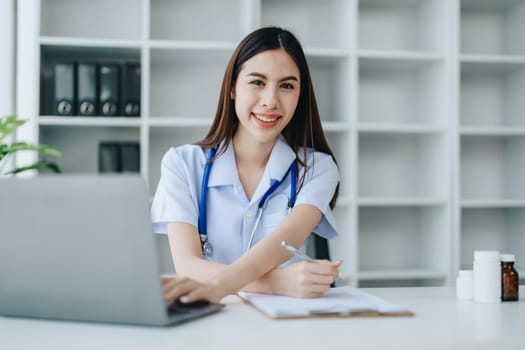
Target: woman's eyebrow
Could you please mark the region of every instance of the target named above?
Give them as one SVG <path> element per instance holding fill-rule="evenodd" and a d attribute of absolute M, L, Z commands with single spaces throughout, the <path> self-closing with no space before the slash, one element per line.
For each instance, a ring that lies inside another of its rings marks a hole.
<path fill-rule="evenodd" d="M 268 79 L 264 74 L 256 72 L 250 72 L 252 73 L 248 73 L 247 76 L 250 76 L 262 78 L 266 80 L 268 80 Z M 280 82 L 289 80 L 298 81 L 299 81 L 297 77 L 292 75 L 291 76 L 287 76 L 280 79 L 279 80 Z"/>

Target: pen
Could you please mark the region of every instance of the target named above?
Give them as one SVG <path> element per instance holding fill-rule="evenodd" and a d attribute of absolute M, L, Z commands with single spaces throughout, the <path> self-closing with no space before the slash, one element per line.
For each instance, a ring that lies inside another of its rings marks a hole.
<path fill-rule="evenodd" d="M 296 256 L 305 261 L 312 263 L 318 263 L 316 260 L 310 257 L 301 251 L 297 249 L 291 245 L 286 242 L 287 241 L 282 241 L 281 244 L 285 249 L 292 253 Z"/>

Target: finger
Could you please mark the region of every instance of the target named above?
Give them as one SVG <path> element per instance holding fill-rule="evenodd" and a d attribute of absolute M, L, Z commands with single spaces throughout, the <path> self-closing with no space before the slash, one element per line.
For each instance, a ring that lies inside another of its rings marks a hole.
<path fill-rule="evenodd" d="M 330 285 L 322 284 L 315 284 L 311 286 L 311 293 L 323 295 L 330 289 Z"/>
<path fill-rule="evenodd" d="M 334 276 L 338 275 L 339 271 L 338 266 L 333 264 L 332 262 L 322 261 L 321 263 L 317 264 L 309 264 L 311 265 L 308 270 L 310 272 L 314 274 L 323 275 L 330 275 Z"/>
<path fill-rule="evenodd" d="M 167 285 L 164 291 L 164 298 L 166 302 L 171 302 L 176 299 L 187 294 L 201 286 L 201 284 L 192 280 L 188 279 L 177 279 L 171 283 Z"/>
<path fill-rule="evenodd" d="M 195 289 L 191 291 L 182 297 L 181 298 L 181 302 L 186 303 L 190 303 L 203 300 L 212 303 L 217 303 L 221 300 L 215 300 L 213 296 L 209 295 L 211 294 L 209 288 L 203 287 L 201 288 Z"/>
<path fill-rule="evenodd" d="M 313 279 L 312 280 L 312 285 L 325 285 L 329 286 L 334 282 L 335 278 L 335 276 L 329 275 L 314 275 Z"/>
<path fill-rule="evenodd" d="M 164 285 L 168 284 L 173 283 L 176 278 L 175 277 L 161 276 L 161 281 L 162 285 Z"/>

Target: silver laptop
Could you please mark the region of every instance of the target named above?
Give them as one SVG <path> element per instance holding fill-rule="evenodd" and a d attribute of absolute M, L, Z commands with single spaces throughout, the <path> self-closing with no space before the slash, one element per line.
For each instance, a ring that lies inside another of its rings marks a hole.
<path fill-rule="evenodd" d="M 163 300 L 157 252 L 150 219 L 148 194 L 144 180 L 137 176 L 51 175 L 25 179 L 0 179 L 0 315 L 69 320 L 148 325 L 168 325 L 186 321 L 218 311 L 224 305 L 210 305 L 203 303 L 187 306 L 173 304 L 168 307 Z"/>

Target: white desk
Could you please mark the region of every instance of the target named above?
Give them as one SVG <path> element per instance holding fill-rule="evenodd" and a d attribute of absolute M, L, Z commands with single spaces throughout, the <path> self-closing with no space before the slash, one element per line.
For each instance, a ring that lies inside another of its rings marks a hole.
<path fill-rule="evenodd" d="M 226 297 L 227 307 L 217 314 L 174 327 L 156 328 L 5 318 L 0 317 L 0 349 L 10 350 L 77 349 L 200 349 L 247 349 L 289 350 L 316 349 L 456 349 L 525 349 L 525 286 L 521 286 L 521 301 L 492 304 L 481 304 L 455 299 L 455 289 L 450 287 L 367 289 L 368 291 L 389 300 L 406 305 L 415 313 L 415 317 L 392 318 L 324 318 L 293 320 L 271 320 L 234 296 Z"/>

